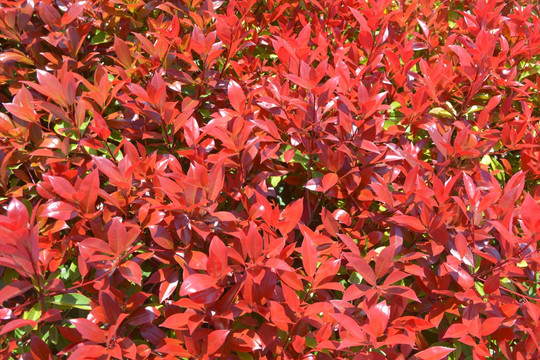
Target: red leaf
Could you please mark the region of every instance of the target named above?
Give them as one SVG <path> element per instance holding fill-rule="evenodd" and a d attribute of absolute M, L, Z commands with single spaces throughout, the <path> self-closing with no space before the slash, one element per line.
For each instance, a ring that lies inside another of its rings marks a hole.
<path fill-rule="evenodd" d="M 33 357 L 33 359 L 40 360 L 51 360 L 53 359 L 53 355 L 48 345 L 40 338 L 32 334 L 30 344 L 31 349 L 31 353 Z"/>
<path fill-rule="evenodd" d="M 382 335 L 385 331 L 388 324 L 390 313 L 390 306 L 386 305 L 386 301 L 383 301 L 365 311 L 369 319 L 369 326 L 372 335 L 376 338 Z"/>
<path fill-rule="evenodd" d="M 216 200 L 223 188 L 224 182 L 224 173 L 225 169 L 224 165 L 224 161 L 220 161 L 216 164 L 215 164 L 211 171 L 210 170 L 208 185 L 207 184 L 208 194 L 208 199 L 212 201 Z"/>
<path fill-rule="evenodd" d="M 69 356 L 67 360 L 89 359 L 93 359 L 96 353 L 97 354 L 102 354 L 107 353 L 107 349 L 101 345 L 97 345 L 83 344 L 83 345 L 79 347 Z"/>
<path fill-rule="evenodd" d="M 111 134 L 111 132 L 105 121 L 100 113 L 95 110 L 93 110 L 93 117 L 92 126 L 89 126 L 90 129 L 96 133 L 100 139 L 106 142 Z"/>
<path fill-rule="evenodd" d="M 527 194 L 524 200 L 520 209 L 521 217 L 525 225 L 530 232 L 536 233 L 540 233 L 540 207 L 532 197 L 530 194 Z"/>
<path fill-rule="evenodd" d="M 98 171 L 91 171 L 81 182 L 77 190 L 77 198 L 79 202 L 79 205 L 84 214 L 89 214 L 93 213 L 96 209 L 95 204 L 98 196 L 99 184 L 99 176 Z"/>
<path fill-rule="evenodd" d="M 215 278 L 219 278 L 227 267 L 228 259 L 227 252 L 227 248 L 223 242 L 216 236 L 214 236 L 210 244 L 208 261 L 207 264 L 207 270 L 210 275 Z"/>
<path fill-rule="evenodd" d="M 320 286 L 330 281 L 334 278 L 338 271 L 341 263 L 341 259 L 334 259 L 332 260 L 328 260 L 323 263 L 317 270 L 313 284 L 313 289 L 317 289 Z"/>
<path fill-rule="evenodd" d="M 250 221 L 250 226 L 247 234 L 244 238 L 245 244 L 247 248 L 247 252 L 251 260 L 255 262 L 262 253 L 263 247 L 263 240 L 255 223 Z"/>
<path fill-rule="evenodd" d="M 92 156 L 94 162 L 97 166 L 100 171 L 113 182 L 119 183 L 123 181 L 122 175 L 116 166 L 109 160 L 103 157 Z"/>
<path fill-rule="evenodd" d="M 148 307 L 138 309 L 134 312 L 130 314 L 129 318 L 128 323 L 133 326 L 140 326 L 144 324 L 150 323 L 158 317 L 159 311 L 154 308 L 150 306 L 146 306 Z"/>
<path fill-rule="evenodd" d="M 444 335 L 444 338 L 460 338 L 464 336 L 469 334 L 468 327 L 468 326 L 462 323 L 455 323 L 457 324 L 452 324 L 447 330 Z"/>
<path fill-rule="evenodd" d="M 106 254 L 113 255 L 114 253 L 111 249 L 108 243 L 107 243 L 102 240 L 95 238 L 88 238 L 79 243 L 79 247 L 85 247 L 91 249 L 95 251 L 101 252 Z"/>
<path fill-rule="evenodd" d="M 178 330 L 186 330 L 188 327 L 188 318 L 194 314 L 192 313 L 184 312 L 186 313 L 176 313 L 169 316 L 165 319 L 165 321 L 159 326 L 164 327 L 169 329 Z"/>
<path fill-rule="evenodd" d="M 269 304 L 270 316 L 272 323 L 276 325 L 280 330 L 287 332 L 289 331 L 289 325 L 292 321 L 287 317 L 285 309 L 283 305 L 279 303 L 274 301 L 270 301 Z"/>
<path fill-rule="evenodd" d="M 77 208 L 70 204 L 62 201 L 59 201 L 50 203 L 44 205 L 41 214 L 41 216 L 52 218 L 59 220 L 69 220 L 77 216 L 78 212 Z"/>
<path fill-rule="evenodd" d="M 370 285 L 375 286 L 377 285 L 377 278 L 373 270 L 366 261 L 356 254 L 351 253 L 347 253 L 345 256 L 349 263 Z"/>
<path fill-rule="evenodd" d="M 333 173 L 328 173 L 323 176 L 322 183 L 322 191 L 326 193 L 328 191 L 337 183 L 338 179 L 338 178 L 337 174 Z"/>
<path fill-rule="evenodd" d="M 365 334 L 363 330 L 360 326 L 357 321 L 345 314 L 338 313 L 330 314 L 341 326 L 355 338 L 359 340 L 365 340 L 366 338 Z"/>
<path fill-rule="evenodd" d="M 180 291 L 180 295 L 183 296 L 191 295 L 197 292 L 205 290 L 211 288 L 215 286 L 215 280 L 208 275 L 204 274 L 190 274 L 183 282 Z"/>
<path fill-rule="evenodd" d="M 307 233 L 303 233 L 304 237 L 302 244 L 301 250 L 303 267 L 309 277 L 313 277 L 317 268 L 318 254 L 316 247 L 312 240 Z"/>
<path fill-rule="evenodd" d="M 407 228 L 413 231 L 421 232 L 425 231 L 425 227 L 420 220 L 412 216 L 406 215 L 394 215 L 388 220 L 396 224 Z"/>
<path fill-rule="evenodd" d="M 386 181 L 380 176 L 374 173 L 374 178 L 376 178 L 378 182 L 372 181 L 369 185 L 378 198 L 377 201 L 381 201 L 387 205 L 391 208 L 395 207 L 394 206 L 394 201 L 392 195 L 389 190 Z"/>
<path fill-rule="evenodd" d="M 161 303 L 165 300 L 167 299 L 173 294 L 177 287 L 179 279 L 179 275 L 178 271 L 174 271 L 169 274 L 168 275 L 165 280 L 160 284 L 159 295 L 159 302 Z"/>
<path fill-rule="evenodd" d="M 30 282 L 23 280 L 19 280 L 13 282 L 10 284 L 3 286 L 0 290 L 0 305 L 5 301 L 17 296 L 18 296 L 35 287 Z"/>
<path fill-rule="evenodd" d="M 139 265 L 133 261 L 129 260 L 126 261 L 120 265 L 119 270 L 122 276 L 126 279 L 140 286 L 142 285 L 142 271 Z"/>
<path fill-rule="evenodd" d="M 82 15 L 85 6 L 87 2 L 85 1 L 80 1 L 71 4 L 67 12 L 62 16 L 61 20 L 61 24 L 63 25 L 67 25 L 69 24 L 80 16 Z"/>
<path fill-rule="evenodd" d="M 119 61 L 124 67 L 128 69 L 131 68 L 132 63 L 132 59 L 129 47 L 128 46 L 125 41 L 115 36 L 114 43 L 114 49 L 117 55 Z"/>
<path fill-rule="evenodd" d="M 43 70 L 37 70 L 36 73 L 39 85 L 35 83 L 31 82 L 23 82 L 32 87 L 44 95 L 50 98 L 57 104 L 67 109 L 68 105 L 64 92 L 63 87 L 57 78 L 51 74 Z"/>
<path fill-rule="evenodd" d="M 500 279 L 499 275 L 490 275 L 486 280 L 484 284 L 484 290 L 486 294 L 489 294 L 493 293 L 499 289 L 500 283 Z"/>
<path fill-rule="evenodd" d="M 74 319 L 69 321 L 75 326 L 76 330 L 80 333 L 83 338 L 93 341 L 97 343 L 105 343 L 106 340 L 105 335 L 103 330 L 99 328 L 96 324 L 84 318 Z"/>
<path fill-rule="evenodd" d="M 482 324 L 481 332 L 481 336 L 488 336 L 490 335 L 499 329 L 501 324 L 504 320 L 504 318 L 502 317 L 489 317 L 483 321 Z"/>
<path fill-rule="evenodd" d="M 54 192 L 64 198 L 64 199 L 69 201 L 74 200 L 77 195 L 76 190 L 68 180 L 62 177 L 58 176 L 44 176 L 49 181 L 53 188 Z"/>
<path fill-rule="evenodd" d="M 231 104 L 236 111 L 241 113 L 244 110 L 246 97 L 240 85 L 233 80 L 229 80 L 228 90 L 228 94 Z"/>
<path fill-rule="evenodd" d="M 165 249 L 170 250 L 174 250 L 174 241 L 171 236 L 167 229 L 162 226 L 156 225 L 152 225 L 148 227 L 153 240 L 160 246 Z"/>
<path fill-rule="evenodd" d="M 447 355 L 456 350 L 455 349 L 441 346 L 433 346 L 416 354 L 414 358 L 421 360 L 440 360 L 444 359 Z"/>
<path fill-rule="evenodd" d="M 524 186 L 525 177 L 526 173 L 521 170 L 513 175 L 511 179 L 505 185 L 503 194 L 499 200 L 498 205 L 503 209 L 512 209 L 516 200 L 519 198 L 522 193 Z"/>
<path fill-rule="evenodd" d="M 11 225 L 16 229 L 23 229 L 28 227 L 29 218 L 28 211 L 25 205 L 18 199 L 15 198 L 10 201 L 7 211 L 7 215 L 11 222 L 10 226 Z"/>
<path fill-rule="evenodd" d="M 122 223 L 120 217 L 116 217 L 112 219 L 112 223 L 109 228 L 107 235 L 110 246 L 115 255 L 118 256 L 126 251 L 127 242 L 127 232 L 125 227 Z"/>
<path fill-rule="evenodd" d="M 404 286 L 390 286 L 385 289 L 386 293 L 394 295 L 400 296 L 409 300 L 415 301 L 417 302 L 421 302 L 418 298 L 414 290 L 406 287 Z"/>
<path fill-rule="evenodd" d="M 308 180 L 308 181 L 305 186 L 306 189 L 313 191 L 320 192 L 324 192 L 323 179 L 323 177 L 318 177 Z"/>
<path fill-rule="evenodd" d="M 473 65 L 473 61 L 471 56 L 467 50 L 461 46 L 457 45 L 449 45 L 448 47 L 458 55 L 459 59 L 459 65 L 463 68 L 465 73 L 469 78 L 473 78 L 476 73 L 475 67 Z"/>
<path fill-rule="evenodd" d="M 115 325 L 122 311 L 116 299 L 106 290 L 99 291 L 99 300 L 100 306 L 107 321 L 111 325 Z"/>
<path fill-rule="evenodd" d="M 303 198 L 302 198 L 288 204 L 283 211 L 281 215 L 281 220 L 278 226 L 280 231 L 283 236 L 287 236 L 299 223 L 303 213 Z M 270 209 L 266 210 L 270 212 Z"/>
<path fill-rule="evenodd" d="M 474 287 L 474 280 L 470 274 L 466 270 L 461 267 L 461 262 L 456 258 L 452 256 L 447 256 L 447 261 L 444 265 L 447 270 L 455 281 L 462 287 L 466 290 L 467 289 Z"/>
<path fill-rule="evenodd" d="M 37 324 L 37 322 L 32 320 L 20 319 L 16 319 L 9 322 L 2 327 L 0 331 L 0 336 L 12 331 L 28 325 L 34 328 Z"/>
<path fill-rule="evenodd" d="M 477 190 L 471 177 L 464 173 L 463 172 L 463 177 L 465 185 L 466 192 L 469 199 L 470 203 L 476 202 L 476 196 Z"/>
<path fill-rule="evenodd" d="M 460 260 L 461 259 L 463 259 L 468 249 L 468 245 L 467 241 L 464 236 L 460 233 L 459 232 L 456 236 L 455 241 L 456 248 L 458 252 Z"/>
<path fill-rule="evenodd" d="M 376 259 L 375 266 L 375 274 L 377 278 L 380 278 L 387 274 L 391 267 L 393 262 L 394 252 L 395 248 L 391 245 L 384 248 Z"/>
<path fill-rule="evenodd" d="M 227 337 L 230 332 L 230 330 L 214 330 L 213 332 L 209 334 L 208 338 L 208 342 L 207 353 L 210 355 L 215 354 L 221 347 L 224 343 Z"/>

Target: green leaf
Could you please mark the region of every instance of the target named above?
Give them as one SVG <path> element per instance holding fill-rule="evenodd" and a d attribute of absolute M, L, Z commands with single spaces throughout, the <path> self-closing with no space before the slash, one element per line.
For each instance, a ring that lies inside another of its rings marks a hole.
<path fill-rule="evenodd" d="M 236 355 L 242 360 L 253 360 L 253 358 L 249 353 L 241 352 L 237 352 Z"/>
<path fill-rule="evenodd" d="M 483 110 L 484 108 L 483 106 L 475 105 L 471 106 L 467 111 L 466 114 L 469 114 Z"/>
<path fill-rule="evenodd" d="M 281 176 L 271 176 L 270 178 L 269 176 L 270 184 L 274 187 L 276 187 L 280 182 L 282 178 Z"/>
<path fill-rule="evenodd" d="M 29 310 L 23 313 L 23 319 L 37 321 L 41 318 L 42 313 L 41 309 L 41 305 L 38 303 L 37 303 Z"/>
<path fill-rule="evenodd" d="M 437 116 L 446 117 L 453 117 L 453 115 L 449 112 L 443 108 L 439 107 L 435 107 L 429 111 L 429 114 Z"/>
<path fill-rule="evenodd" d="M 90 299 L 85 296 L 81 294 L 75 293 L 69 293 L 67 294 L 63 294 L 55 296 L 49 301 L 52 304 L 69 308 L 76 308 L 84 310 L 91 310 Z"/>
<path fill-rule="evenodd" d="M 483 284 L 479 283 L 480 282 L 475 282 L 475 287 L 478 292 L 481 296 L 484 296 L 485 294 L 483 287 Z"/>
<path fill-rule="evenodd" d="M 363 278 L 359 273 L 355 272 L 352 272 L 348 280 L 349 283 L 352 284 L 359 284 L 362 282 Z"/>
<path fill-rule="evenodd" d="M 108 41 L 106 37 L 106 33 L 103 32 L 98 30 L 97 32 L 96 30 L 96 34 L 91 40 L 91 44 L 94 45 L 105 43 L 109 42 Z"/>
<path fill-rule="evenodd" d="M 305 337 L 305 343 L 307 347 L 313 348 L 317 346 L 317 342 L 315 338 L 311 337 Z"/>
<path fill-rule="evenodd" d="M 522 262 L 520 262 L 515 265 L 520 268 L 524 268 L 528 267 L 527 261 L 524 259 L 522 260 L 520 261 Z"/>

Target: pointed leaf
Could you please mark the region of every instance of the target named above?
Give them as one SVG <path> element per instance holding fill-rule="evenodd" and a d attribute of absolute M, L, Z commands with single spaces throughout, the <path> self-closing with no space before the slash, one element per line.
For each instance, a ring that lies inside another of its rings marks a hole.
<path fill-rule="evenodd" d="M 318 257 L 318 253 L 315 245 L 310 237 L 304 232 L 304 238 L 302 244 L 301 250 L 302 256 L 302 261 L 304 269 L 309 277 L 313 277 L 317 268 Z"/>
<path fill-rule="evenodd" d="M 377 278 L 373 270 L 366 261 L 356 254 L 352 253 L 346 253 L 345 256 L 349 263 L 370 285 L 375 286 L 377 285 Z"/>
<path fill-rule="evenodd" d="M 129 260 L 128 260 L 121 264 L 122 265 L 118 268 L 122 276 L 126 279 L 140 286 L 142 285 L 142 272 L 141 268 L 138 264 L 133 261 Z"/>
<path fill-rule="evenodd" d="M 79 205 L 84 214 L 89 214 L 95 212 L 96 208 L 95 204 L 98 196 L 99 184 L 99 176 L 98 171 L 93 170 L 81 182 L 77 190 L 78 196 Z"/>
<path fill-rule="evenodd" d="M 200 291 L 206 290 L 215 286 L 215 280 L 211 277 L 204 274 L 196 274 L 192 274 L 187 277 L 183 282 L 181 286 L 180 293 L 181 296 L 185 296 L 193 294 Z"/>
<path fill-rule="evenodd" d="M 1 328 L 0 329 L 0 336 L 1 336 L 7 333 L 25 326 L 29 326 L 33 327 L 37 325 L 37 322 L 32 320 L 22 319 L 16 319 L 11 321 L 6 324 Z"/>
<path fill-rule="evenodd" d="M 30 282 L 23 280 L 18 280 L 4 286 L 0 290 L 0 305 L 5 301 L 9 299 L 23 294 L 34 287 Z"/>
<path fill-rule="evenodd" d="M 122 218 L 116 217 L 112 219 L 112 223 L 109 228 L 107 235 L 110 246 L 115 255 L 118 256 L 126 251 L 127 239 L 127 232 L 125 227 L 121 221 Z"/>
<path fill-rule="evenodd" d="M 71 320 L 70 321 L 75 327 L 78 332 L 80 333 L 83 338 L 93 341 L 97 343 L 105 343 L 105 339 L 106 340 L 104 331 L 101 329 L 94 323 L 84 318 L 80 318 Z"/>
<path fill-rule="evenodd" d="M 246 97 L 240 85 L 233 80 L 232 79 L 229 83 L 228 88 L 228 92 L 229 100 L 234 109 L 238 112 L 242 112 L 244 110 Z"/>
<path fill-rule="evenodd" d="M 52 218 L 59 220 L 70 220 L 78 215 L 78 209 L 72 205 L 63 201 L 58 201 L 56 202 L 48 203 L 43 206 L 43 210 L 41 212 L 41 216 Z"/>
<path fill-rule="evenodd" d="M 209 334 L 208 338 L 208 342 L 207 353 L 210 355 L 215 354 L 221 347 L 224 343 L 227 337 L 230 332 L 230 330 L 214 330 L 213 332 Z"/>
<path fill-rule="evenodd" d="M 433 346 L 416 354 L 414 358 L 421 360 L 441 360 L 446 358 L 448 354 L 456 350 L 454 348 L 450 348 L 441 346 Z"/>
<path fill-rule="evenodd" d="M 422 232 L 426 230 L 425 226 L 422 223 L 419 219 L 412 216 L 406 215 L 394 215 L 388 220 L 396 224 L 407 228 L 413 231 Z"/>

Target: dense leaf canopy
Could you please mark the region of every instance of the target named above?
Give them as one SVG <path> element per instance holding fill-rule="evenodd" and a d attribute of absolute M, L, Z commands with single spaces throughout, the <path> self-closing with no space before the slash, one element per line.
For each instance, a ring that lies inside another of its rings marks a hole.
<path fill-rule="evenodd" d="M 540 229 L 540 7 L 536 0 L 229 0 L 82 0 L 0 0 L 0 233 L 0 359 L 337 359 L 540 359 L 539 253 Z"/>

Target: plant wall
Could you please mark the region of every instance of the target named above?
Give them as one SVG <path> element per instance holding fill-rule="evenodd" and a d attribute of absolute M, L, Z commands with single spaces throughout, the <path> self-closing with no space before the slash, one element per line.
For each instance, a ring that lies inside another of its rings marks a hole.
<path fill-rule="evenodd" d="M 539 253 L 540 227 L 540 7 L 535 0 L 309 0 L 224 1 L 198 0 L 85 0 L 0 0 L 0 280 L 0 359 L 359 359 L 540 359 Z"/>

